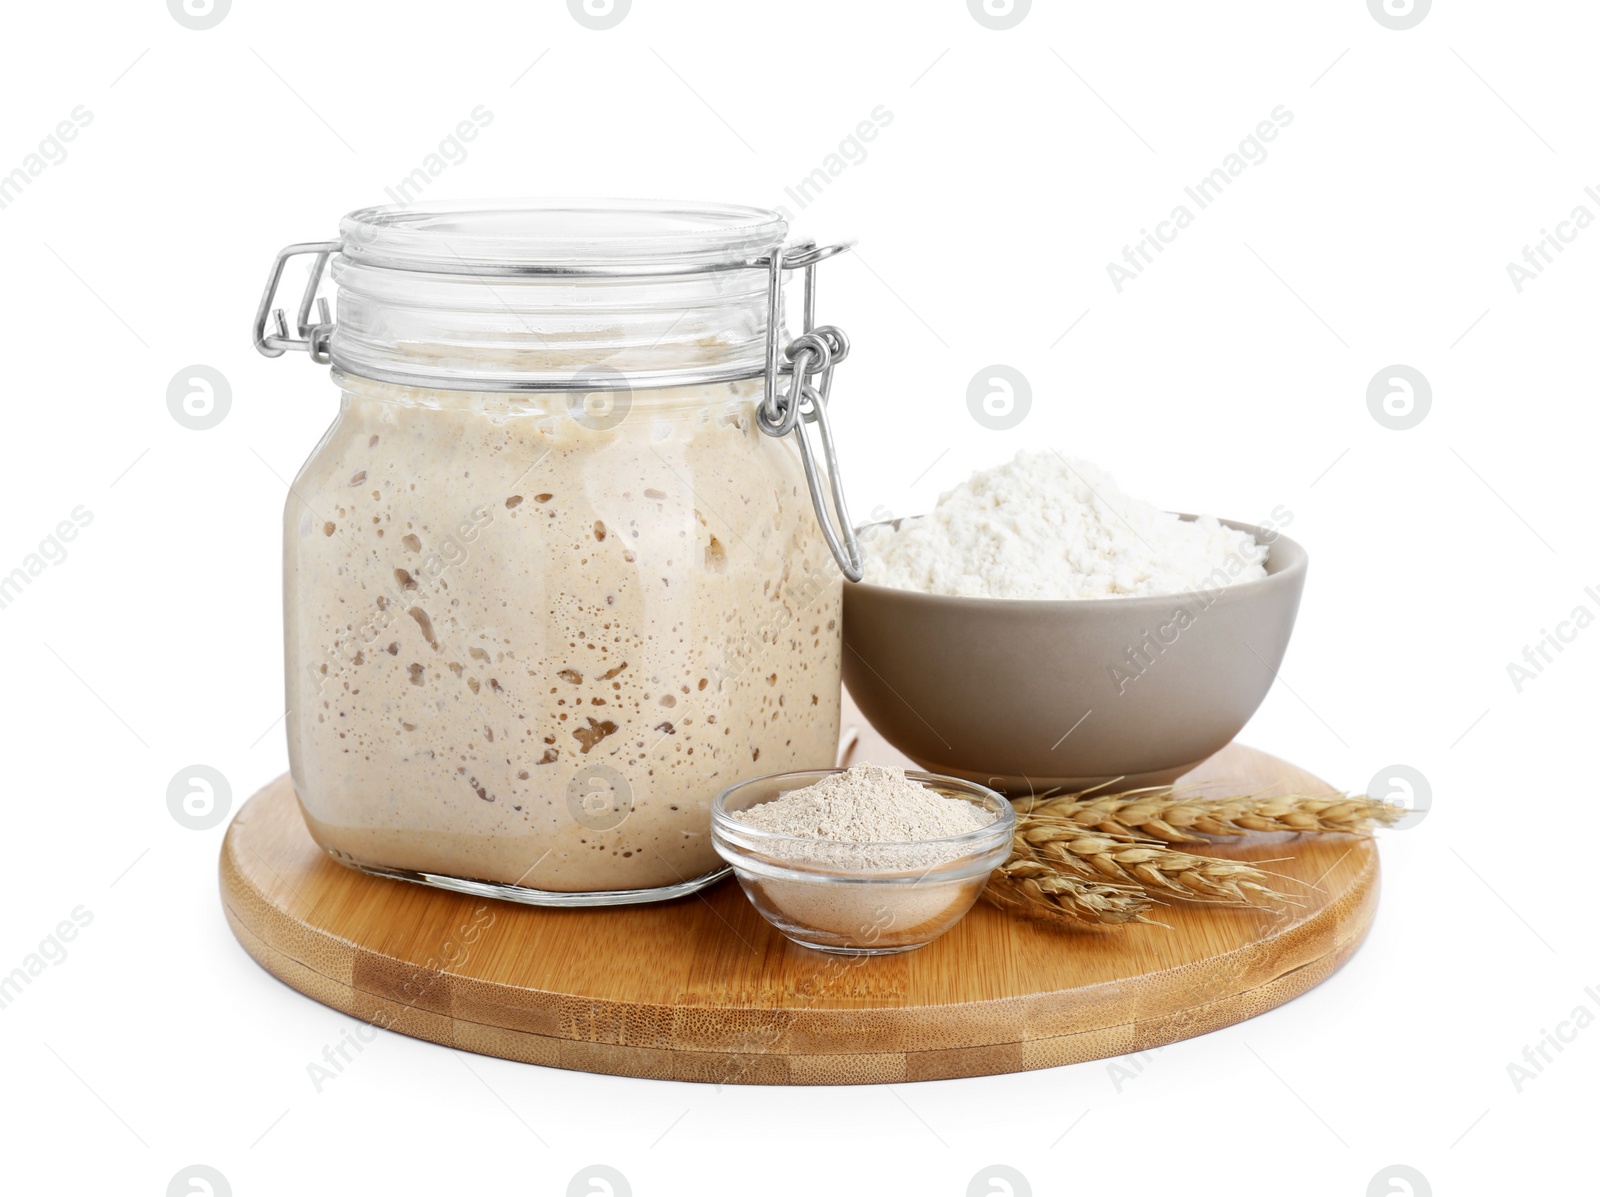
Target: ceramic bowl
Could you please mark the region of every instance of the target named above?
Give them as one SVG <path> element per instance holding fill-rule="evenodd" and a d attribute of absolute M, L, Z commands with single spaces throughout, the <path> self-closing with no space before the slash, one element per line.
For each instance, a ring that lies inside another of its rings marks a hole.
<path fill-rule="evenodd" d="M 1150 597 L 1060 601 L 1008 600 L 939 596 L 863 583 L 845 584 L 843 612 L 843 675 L 851 694 L 875 730 L 924 769 L 963 778 L 1016 795 L 1057 787 L 1084 788 L 1119 779 L 1127 787 L 1170 783 L 1229 743 L 1255 712 L 1275 679 L 1293 628 L 1307 569 L 1307 552 L 1289 537 L 1237 522 L 1221 521 L 1268 546 L 1267 577 L 1209 591 Z"/>

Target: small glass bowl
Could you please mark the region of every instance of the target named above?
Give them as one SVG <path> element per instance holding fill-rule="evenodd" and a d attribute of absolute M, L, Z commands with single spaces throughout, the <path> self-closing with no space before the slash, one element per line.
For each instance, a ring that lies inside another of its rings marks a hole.
<path fill-rule="evenodd" d="M 955 778 L 910 771 L 905 775 L 940 794 L 979 805 L 997 815 L 993 823 L 962 835 L 909 843 L 851 843 L 792 836 L 751 827 L 732 816 L 844 770 L 828 769 L 777 773 L 748 780 L 720 792 L 711 806 L 712 843 L 719 855 L 730 864 L 754 907 L 789 939 L 805 947 L 845 955 L 874 955 L 904 952 L 926 945 L 954 925 L 973 906 L 991 874 L 1010 854 L 1016 819 L 1011 803 L 991 789 Z"/>

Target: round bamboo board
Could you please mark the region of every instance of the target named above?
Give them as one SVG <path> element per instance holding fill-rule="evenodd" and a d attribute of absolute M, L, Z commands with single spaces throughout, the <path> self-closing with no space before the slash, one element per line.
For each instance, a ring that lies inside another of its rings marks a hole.
<path fill-rule="evenodd" d="M 592 909 L 529 908 L 358 873 L 326 857 L 308 837 L 288 777 L 279 777 L 243 805 L 223 841 L 219 877 L 228 922 L 245 949 L 270 973 L 313 999 L 378 1026 L 455 1048 L 549 1066 L 620 1075 L 720 1083 L 789 1084 L 883 1083 L 1015 1072 L 1138 1052 L 1230 1025 L 1285 1003 L 1331 975 L 1360 945 L 1376 912 L 1379 888 L 1378 854 L 1371 839 L 1268 835 L 1204 850 L 1238 859 L 1275 861 L 1270 868 L 1304 883 L 1298 906 L 1279 912 L 1176 905 L 1158 911 L 1165 925 L 1078 929 L 1020 920 L 981 903 L 953 930 L 920 951 L 877 958 L 837 958 L 793 945 L 762 920 L 732 878 L 695 897 L 661 905 Z M 1272 756 L 1234 744 L 1188 775 L 1220 794 L 1265 790 L 1331 793 L 1327 784 Z M 851 757 L 887 764 L 903 761 L 863 725 Z"/>

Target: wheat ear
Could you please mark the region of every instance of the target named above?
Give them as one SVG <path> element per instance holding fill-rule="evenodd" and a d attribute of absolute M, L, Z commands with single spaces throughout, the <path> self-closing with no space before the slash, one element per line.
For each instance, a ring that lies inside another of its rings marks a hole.
<path fill-rule="evenodd" d="M 1290 900 L 1270 887 L 1268 874 L 1246 863 L 1189 854 L 1160 844 L 1120 838 L 1067 825 L 1035 824 L 1019 829 L 1016 838 L 1031 858 L 1088 879 L 1121 886 L 1142 888 L 1149 894 L 1194 901 L 1254 905 L 1281 904 Z"/>
<path fill-rule="evenodd" d="M 1375 825 L 1390 825 L 1408 813 L 1402 806 L 1365 796 L 1253 795 L 1216 799 L 1186 797 L 1171 787 L 1154 787 L 1117 794 L 1101 795 L 1053 792 L 1015 801 L 1021 829 L 1038 825 L 1063 826 L 1172 843 L 1203 842 L 1202 836 L 1232 837 L 1273 832 L 1368 834 Z"/>
<path fill-rule="evenodd" d="M 991 875 L 983 896 L 992 904 L 1009 912 L 1039 919 L 1054 920 L 1069 919 L 1083 923 L 1109 925 L 1151 921 L 1144 916 L 1154 903 L 1143 890 L 1092 881 L 1029 857 L 1015 855 Z"/>

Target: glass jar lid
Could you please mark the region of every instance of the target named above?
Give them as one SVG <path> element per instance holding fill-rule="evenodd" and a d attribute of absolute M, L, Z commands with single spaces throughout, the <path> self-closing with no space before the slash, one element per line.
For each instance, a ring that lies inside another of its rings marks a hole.
<path fill-rule="evenodd" d="M 337 317 L 328 342 L 328 357 L 341 371 L 386 382 L 442 389 L 576 391 L 684 386 L 752 378 L 764 370 L 768 343 L 769 271 L 763 263 L 781 246 L 788 227 L 778 214 L 740 205 L 624 200 L 534 200 L 395 205 L 363 209 L 345 216 L 330 273 L 337 289 Z M 775 308 L 782 337 L 782 306 Z"/>
<path fill-rule="evenodd" d="M 849 244 L 784 243 L 788 223 L 777 213 L 741 205 L 624 200 L 535 200 L 393 205 L 353 211 L 341 221 L 339 240 L 294 243 L 278 252 L 257 307 L 252 335 L 257 351 L 272 358 L 294 349 L 346 373 L 404 387 L 462 391 L 556 392 L 579 397 L 593 392 L 693 386 L 763 378 L 755 418 L 763 434 L 796 439 L 819 524 L 843 572 L 853 581 L 861 578 L 861 555 L 846 508 L 827 411 L 834 369 L 849 354 L 849 341 L 838 327 L 815 323 L 817 264 L 849 249 Z M 276 296 L 287 262 L 302 254 L 314 257 L 292 330 Z M 795 270 L 804 277 L 803 332 L 791 342 L 784 332 L 783 282 Z M 337 292 L 337 319 L 318 290 L 329 263 Z M 814 451 L 804 429 L 816 424 L 822 453 Z"/>
<path fill-rule="evenodd" d="M 354 211 L 341 220 L 342 253 L 347 262 L 397 270 L 499 276 L 653 276 L 756 267 L 784 239 L 788 224 L 776 213 L 742 205 L 634 200 L 547 200 L 383 205 Z"/>

